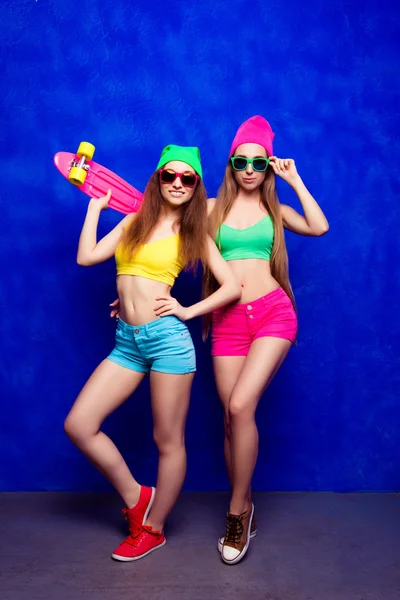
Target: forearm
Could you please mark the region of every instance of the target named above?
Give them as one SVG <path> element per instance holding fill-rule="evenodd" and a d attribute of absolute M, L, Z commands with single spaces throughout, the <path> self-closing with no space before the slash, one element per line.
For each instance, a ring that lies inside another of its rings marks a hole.
<path fill-rule="evenodd" d="M 90 260 L 93 252 L 97 244 L 97 229 L 101 210 L 95 203 L 89 203 L 83 227 L 81 233 L 78 246 L 77 263 L 84 266 L 90 264 Z"/>
<path fill-rule="evenodd" d="M 300 176 L 298 176 L 293 183 L 290 184 L 297 195 L 304 211 L 304 216 L 309 227 L 314 233 L 325 233 L 329 228 L 328 222 L 323 212 L 316 201 L 306 187 Z"/>
<path fill-rule="evenodd" d="M 216 291 L 208 297 L 201 301 L 187 308 L 188 319 L 204 315 L 209 313 L 216 309 L 229 304 L 239 299 L 241 291 L 239 284 L 234 281 L 229 283 L 224 284 Z"/>

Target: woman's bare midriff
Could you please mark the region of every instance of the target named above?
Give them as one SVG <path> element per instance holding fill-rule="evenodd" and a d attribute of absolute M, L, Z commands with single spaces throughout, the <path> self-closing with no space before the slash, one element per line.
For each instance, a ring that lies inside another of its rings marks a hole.
<path fill-rule="evenodd" d="M 252 302 L 261 297 L 264 296 L 280 287 L 279 283 L 272 276 L 270 268 L 270 262 L 266 260 L 256 259 L 245 259 L 241 260 L 233 260 L 228 262 L 241 286 L 242 293 L 240 299 L 235 303 L 242 304 Z"/>
<path fill-rule="evenodd" d="M 131 325 L 142 325 L 159 318 L 154 311 L 157 297 L 170 296 L 171 285 L 137 276 L 127 275 L 119 275 L 117 278 L 117 288 L 120 305 L 119 306 L 119 314 L 121 319 L 125 322 Z"/>

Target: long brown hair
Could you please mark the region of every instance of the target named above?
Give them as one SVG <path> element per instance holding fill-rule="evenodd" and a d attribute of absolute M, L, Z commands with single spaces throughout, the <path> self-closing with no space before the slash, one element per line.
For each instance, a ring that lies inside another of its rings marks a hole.
<path fill-rule="evenodd" d="M 182 206 L 180 216 L 177 221 L 180 237 L 180 247 L 186 267 L 195 271 L 200 260 L 205 266 L 207 262 L 207 194 L 203 183 L 201 179 L 197 185 L 192 198 Z M 136 216 L 125 230 L 121 242 L 128 253 L 132 256 L 140 245 L 146 243 L 162 215 L 162 208 L 165 201 L 161 193 L 158 172 L 154 172 L 147 184 L 141 206 Z"/>
<path fill-rule="evenodd" d="M 288 257 L 285 240 L 281 211 L 275 185 L 275 174 L 270 167 L 260 187 L 260 195 L 262 204 L 270 216 L 274 226 L 274 240 L 270 262 L 272 276 L 276 279 L 291 300 L 296 310 L 294 295 L 289 280 Z M 208 220 L 210 237 L 218 242 L 219 229 L 229 213 L 238 192 L 239 187 L 234 176 L 230 161 L 226 168 L 224 178 L 218 193 L 216 201 Z M 203 280 L 203 294 L 205 298 L 216 290 L 217 284 L 210 270 L 206 267 Z M 210 314 L 204 318 L 203 338 L 207 336 L 210 326 Z"/>

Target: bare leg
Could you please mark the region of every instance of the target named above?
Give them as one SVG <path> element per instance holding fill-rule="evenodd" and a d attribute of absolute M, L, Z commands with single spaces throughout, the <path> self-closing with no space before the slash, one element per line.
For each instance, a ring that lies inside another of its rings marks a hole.
<path fill-rule="evenodd" d="M 99 430 L 101 425 L 105 418 L 123 404 L 137 388 L 143 379 L 144 374 L 120 366 L 106 358 L 95 370 L 81 391 L 65 421 L 64 427 L 66 433 L 71 440 L 102 473 L 118 491 L 129 509 L 138 502 L 140 486 L 133 477 L 127 465 L 122 456 L 111 439 Z"/>
<path fill-rule="evenodd" d="M 190 394 L 194 373 L 184 375 L 168 374 L 151 371 L 150 378 L 154 431 L 154 439 L 159 451 L 159 462 L 155 500 L 149 516 L 145 524 L 151 526 L 154 530 L 161 531 L 167 516 L 175 504 L 183 484 L 186 473 L 185 427 L 190 398 Z"/>
<path fill-rule="evenodd" d="M 237 515 L 243 513 L 248 507 L 248 494 L 258 454 L 258 432 L 255 420 L 255 414 L 258 403 L 264 391 L 278 370 L 286 356 L 291 346 L 291 341 L 270 337 L 262 337 L 253 342 L 230 398 L 229 409 L 232 436 L 231 445 L 233 472 L 233 493 L 230 506 L 230 512 Z"/>
<path fill-rule="evenodd" d="M 231 435 L 229 411 L 229 403 L 232 392 L 236 384 L 246 359 L 246 356 L 213 356 L 213 362 L 215 379 L 218 392 L 223 408 L 224 414 L 224 425 L 225 429 L 224 444 L 224 452 L 227 471 L 231 486 L 233 489 L 233 479 L 231 453 Z"/>

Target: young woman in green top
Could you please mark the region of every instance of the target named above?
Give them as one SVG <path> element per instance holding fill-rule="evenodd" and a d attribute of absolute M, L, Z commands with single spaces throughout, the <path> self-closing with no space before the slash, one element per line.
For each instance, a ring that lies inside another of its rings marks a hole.
<path fill-rule="evenodd" d="M 209 201 L 210 235 L 216 242 L 223 257 L 228 261 L 241 287 L 241 297 L 235 304 L 215 310 L 212 315 L 212 353 L 217 388 L 224 408 L 225 426 L 225 459 L 233 491 L 227 517 L 225 536 L 219 539 L 218 546 L 224 563 L 234 564 L 240 561 L 247 551 L 250 539 L 256 534 L 253 504 L 251 500 L 251 482 L 258 454 L 258 436 L 255 414 L 259 400 L 281 365 L 295 340 L 297 332 L 297 320 L 294 299 L 288 276 L 288 260 L 284 236 L 284 228 L 305 236 L 320 236 L 328 232 L 328 223 L 322 211 L 300 178 L 293 159 L 279 159 L 273 155 L 273 131 L 264 117 L 254 116 L 241 125 L 233 141 L 223 182 L 217 198 Z M 275 175 L 279 176 L 291 186 L 299 198 L 304 214 L 300 214 L 291 207 L 279 203 L 275 187 Z M 214 289 L 212 275 L 207 274 L 205 285 L 207 295 Z"/>

